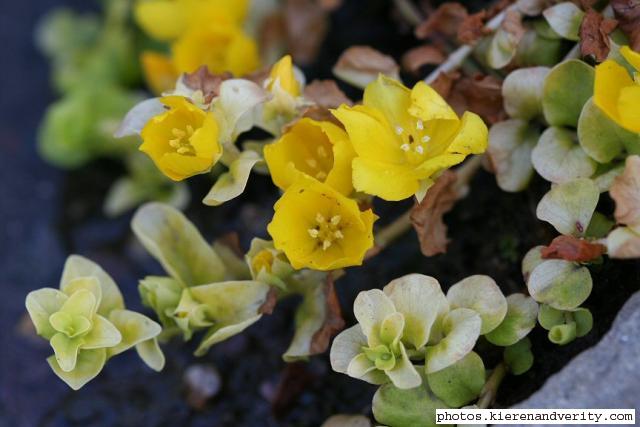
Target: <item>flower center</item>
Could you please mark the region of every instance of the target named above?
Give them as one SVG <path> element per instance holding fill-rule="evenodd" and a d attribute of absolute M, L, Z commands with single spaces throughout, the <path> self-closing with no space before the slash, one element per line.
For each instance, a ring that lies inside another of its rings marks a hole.
<path fill-rule="evenodd" d="M 317 245 L 321 247 L 325 251 L 331 247 L 337 241 L 344 238 L 342 231 L 344 224 L 341 224 L 341 215 L 335 215 L 327 220 L 321 213 L 317 213 L 315 218 L 316 224 L 315 226 L 307 230 L 309 234 L 312 238 L 317 240 Z"/>
<path fill-rule="evenodd" d="M 252 262 L 252 266 L 255 272 L 258 273 L 264 269 L 267 273 L 271 273 L 271 269 L 274 258 L 273 254 L 268 249 L 263 249 L 254 257 Z"/>
<path fill-rule="evenodd" d="M 403 150 L 410 161 L 422 161 L 427 148 L 427 145 L 431 139 L 425 130 L 425 126 L 423 120 L 417 120 L 414 127 L 410 129 L 406 129 L 399 125 L 395 125 L 395 133 L 400 139 L 401 144 L 400 147 Z"/>
<path fill-rule="evenodd" d="M 329 149 L 323 145 L 318 145 L 315 149 L 315 151 L 311 150 L 308 153 L 308 157 L 304 158 L 304 165 L 306 170 L 305 172 L 322 182 L 327 179 L 328 174 L 327 172 L 332 168 L 333 160 Z"/>
<path fill-rule="evenodd" d="M 190 142 L 190 138 L 195 131 L 191 125 L 187 125 L 185 129 L 172 128 L 171 132 L 174 138 L 169 140 L 169 144 L 178 154 L 190 156 L 195 156 L 195 150 Z"/>

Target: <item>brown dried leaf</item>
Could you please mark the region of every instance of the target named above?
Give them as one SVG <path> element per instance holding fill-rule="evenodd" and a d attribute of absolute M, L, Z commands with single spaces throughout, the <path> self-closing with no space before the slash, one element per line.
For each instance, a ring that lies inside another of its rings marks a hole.
<path fill-rule="evenodd" d="M 606 251 L 606 246 L 596 243 L 592 243 L 586 240 L 566 235 L 562 235 L 555 238 L 550 245 L 541 249 L 541 255 L 543 259 L 560 259 L 573 262 L 588 262 L 596 259 L 603 255 Z"/>
<path fill-rule="evenodd" d="M 422 46 L 411 49 L 403 55 L 401 62 L 404 69 L 412 73 L 417 73 L 421 67 L 428 64 L 431 65 L 436 65 L 442 63 L 445 59 L 445 55 L 440 50 L 433 46 L 427 45 Z"/>
<path fill-rule="evenodd" d="M 610 49 L 610 45 L 609 34 L 617 27 L 617 20 L 605 19 L 602 14 L 590 8 L 586 13 L 581 24 L 579 32 L 581 53 L 583 57 L 592 56 L 598 62 L 604 61 L 608 56 Z"/>
<path fill-rule="evenodd" d="M 640 51 L 640 0 L 611 0 L 610 4 L 614 10 L 616 18 L 619 22 L 620 27 L 630 40 L 630 47 L 636 51 Z"/>
<path fill-rule="evenodd" d="M 438 34 L 451 38 L 455 36 L 458 28 L 468 15 L 466 8 L 461 4 L 457 2 L 445 2 L 438 7 L 435 11 L 431 13 L 427 19 L 415 28 L 415 36 L 420 39 L 424 39 L 432 37 Z"/>
<path fill-rule="evenodd" d="M 472 77 L 463 77 L 455 82 L 447 99 L 456 112 L 461 115 L 465 111 L 472 111 L 479 115 L 488 123 L 493 124 L 505 120 L 507 116 L 504 110 L 502 94 L 502 81 L 495 77 L 487 75 L 477 74 Z"/>
<path fill-rule="evenodd" d="M 419 239 L 422 253 L 426 256 L 432 256 L 441 253 L 446 253 L 448 241 L 447 234 L 447 227 L 443 221 L 443 216 L 452 209 L 458 197 L 458 193 L 455 187 L 455 183 L 457 179 L 455 172 L 447 170 L 438 178 L 434 184 L 428 191 L 422 202 L 416 204 L 411 212 L 410 218 Z"/>
<path fill-rule="evenodd" d="M 336 108 L 343 104 L 350 106 L 354 105 L 353 103 L 338 86 L 334 80 L 314 80 L 304 88 L 304 98 L 314 103 L 318 106 L 327 109 L 332 108 Z"/>
<path fill-rule="evenodd" d="M 616 204 L 614 215 L 618 223 L 633 226 L 640 226 L 640 155 L 627 156 L 624 172 L 616 178 L 609 191 L 610 195 L 614 200 Z"/>
<path fill-rule="evenodd" d="M 209 71 L 207 66 L 202 66 L 192 73 L 186 73 L 183 78 L 183 82 L 186 86 L 195 91 L 200 90 L 204 96 L 205 102 L 209 102 L 214 98 L 218 96 L 221 83 L 233 77 L 231 73 L 226 72 L 221 74 L 213 74 Z"/>
<path fill-rule="evenodd" d="M 457 37 L 460 42 L 464 44 L 473 44 L 489 33 L 485 27 L 485 21 L 487 17 L 487 12 L 483 10 L 474 14 L 470 15 L 465 19 L 463 21 L 458 28 Z"/>
<path fill-rule="evenodd" d="M 399 80 L 399 66 L 393 58 L 378 51 L 368 46 L 353 46 L 344 51 L 333 68 L 333 72 L 338 78 L 358 87 L 364 88 L 367 84 L 375 80 L 380 73 Z"/>
<path fill-rule="evenodd" d="M 431 84 L 431 87 L 439 93 L 444 99 L 449 99 L 455 83 L 461 78 L 461 73 L 457 71 L 453 71 L 451 72 L 441 72 Z"/>
<path fill-rule="evenodd" d="M 277 302 L 278 290 L 274 287 L 270 287 L 266 297 L 265 301 L 258 309 L 258 314 L 268 314 L 268 315 L 272 314 L 274 309 Z"/>
<path fill-rule="evenodd" d="M 343 1 L 341 0 L 317 0 L 320 6 L 321 7 L 325 10 L 330 12 L 335 10 L 339 8 L 342 5 Z"/>
<path fill-rule="evenodd" d="M 285 19 L 289 49 L 297 64 L 305 65 L 311 63 L 316 57 L 328 30 L 328 17 L 327 12 L 319 2 L 315 0 L 287 0 L 285 6 Z"/>
<path fill-rule="evenodd" d="M 310 354 L 312 355 L 324 353 L 327 349 L 330 341 L 332 337 L 344 328 L 345 324 L 344 320 L 342 316 L 341 309 L 335 289 L 333 276 L 330 273 L 327 278 L 327 282 L 325 288 L 326 307 L 325 320 L 322 327 L 317 331 L 313 335 L 310 346 Z"/>

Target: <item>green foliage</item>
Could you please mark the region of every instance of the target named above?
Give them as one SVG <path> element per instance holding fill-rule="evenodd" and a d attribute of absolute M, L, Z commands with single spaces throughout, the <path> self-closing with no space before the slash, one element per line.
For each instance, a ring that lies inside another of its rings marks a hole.
<path fill-rule="evenodd" d="M 59 290 L 51 288 L 44 288 L 28 293 L 26 300 L 26 307 L 38 335 L 49 341 L 54 353 L 47 361 L 55 373 L 72 388 L 76 390 L 98 375 L 108 359 L 128 349 L 135 347 L 141 358 L 153 369 L 159 371 L 164 367 L 164 357 L 157 343 L 157 337 L 161 331 L 160 325 L 143 315 L 125 309 L 121 293 L 111 277 L 96 264 L 85 258 L 73 255 L 68 258 L 63 272 Z"/>
<path fill-rule="evenodd" d="M 477 399 L 485 383 L 485 369 L 484 364 L 480 356 L 476 353 L 472 351 L 463 358 L 454 364 L 440 371 L 427 375 L 427 381 L 430 388 L 436 396 L 448 405 L 452 407 L 461 407 Z"/>
<path fill-rule="evenodd" d="M 546 77 L 543 89 L 542 103 L 545 120 L 552 126 L 563 126 L 576 127 L 583 107 L 593 94 L 594 68 L 579 60 L 567 60 L 555 66 Z"/>
<path fill-rule="evenodd" d="M 532 366 L 534 361 L 534 357 L 531 351 L 531 343 L 530 339 L 526 337 L 516 343 L 505 348 L 503 354 L 504 360 L 508 367 L 510 372 L 514 375 L 520 375 L 528 371 Z"/>

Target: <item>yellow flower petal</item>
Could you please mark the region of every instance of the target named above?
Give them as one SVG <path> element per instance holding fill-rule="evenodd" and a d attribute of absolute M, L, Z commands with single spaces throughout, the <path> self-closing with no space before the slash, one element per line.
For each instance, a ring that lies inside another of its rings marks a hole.
<path fill-rule="evenodd" d="M 336 110 L 332 111 L 333 115 L 343 124 L 348 134 L 354 149 L 359 156 L 375 160 L 398 164 L 404 162 L 405 158 L 403 152 L 400 148 L 401 143 L 395 134 L 386 118 L 377 110 L 373 108 L 364 106 L 347 107 L 343 105 Z"/>
<path fill-rule="evenodd" d="M 640 71 L 640 53 L 633 50 L 628 46 L 623 46 L 620 50 L 621 55 L 625 58 L 625 60 L 631 64 L 639 73 Z"/>
<path fill-rule="evenodd" d="M 618 101 L 618 111 L 620 119 L 619 123 L 626 129 L 636 133 L 640 133 L 640 85 L 634 85 L 622 89 Z"/>
<path fill-rule="evenodd" d="M 423 82 L 418 82 L 411 91 L 411 107 L 408 109 L 410 114 L 425 121 L 437 119 L 457 120 L 458 116 L 455 112 L 439 94 L 430 86 Z"/>
<path fill-rule="evenodd" d="M 606 114 L 612 119 L 619 123 L 620 121 L 618 110 L 618 100 L 620 93 L 623 88 L 634 84 L 626 69 L 613 60 L 607 60 L 596 67 L 594 89 L 594 103 Z"/>
<path fill-rule="evenodd" d="M 168 0 L 152 0 L 148 1 L 139 1 L 135 3 L 134 13 L 136 21 L 145 32 L 157 40 L 166 41 L 179 37 L 186 28 L 188 11 L 184 6 L 184 2 Z"/>
<path fill-rule="evenodd" d="M 371 211 L 360 212 L 357 203 L 323 183 L 304 175 L 292 184 L 274 206 L 275 212 L 273 219 L 267 228 L 276 248 L 283 251 L 295 269 L 310 268 L 323 271 L 361 264 L 367 250 L 373 246 L 373 236 L 372 227 L 376 217 Z"/>
<path fill-rule="evenodd" d="M 300 94 L 300 83 L 296 80 L 292 60 L 291 55 L 285 55 L 272 67 L 269 78 L 271 78 L 267 89 L 271 90 L 277 81 L 281 88 L 294 97 L 298 97 Z"/>
<path fill-rule="evenodd" d="M 463 154 L 443 154 L 427 160 L 417 168 L 416 173 L 423 179 L 429 178 L 436 173 L 462 162 L 467 156 Z"/>
<path fill-rule="evenodd" d="M 362 192 L 380 197 L 385 200 L 392 201 L 402 200 L 412 196 L 418 191 L 419 187 L 418 176 L 413 168 L 403 165 L 396 165 L 366 158 L 360 157 L 353 160 L 353 183 L 356 190 Z"/>
<path fill-rule="evenodd" d="M 407 112 L 411 104 L 411 91 L 401 83 L 394 79 L 380 74 L 376 80 L 368 85 L 365 89 L 363 99 L 363 105 L 374 108 L 380 111 L 387 119 L 392 127 L 399 126 L 407 130 L 409 126 L 414 126 L 413 120 Z"/>
<path fill-rule="evenodd" d="M 447 149 L 448 153 L 473 154 L 483 153 L 487 149 L 488 141 L 488 131 L 487 127 L 481 118 L 477 114 L 470 112 L 465 112 L 460 122 L 460 128 Z"/>
<path fill-rule="evenodd" d="M 174 88 L 178 75 L 171 59 L 167 56 L 163 54 L 151 51 L 143 51 L 140 58 L 143 71 L 147 84 L 153 93 L 157 95 Z"/>

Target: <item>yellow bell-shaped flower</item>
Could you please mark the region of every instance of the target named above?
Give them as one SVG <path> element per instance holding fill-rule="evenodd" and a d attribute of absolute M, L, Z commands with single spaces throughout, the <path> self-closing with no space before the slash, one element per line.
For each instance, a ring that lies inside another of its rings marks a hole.
<path fill-rule="evenodd" d="M 627 45 L 620 49 L 621 54 L 636 71 L 633 78 L 625 68 L 610 58 L 596 67 L 594 91 L 594 102 L 605 114 L 622 127 L 634 133 L 640 133 L 640 73 L 640 53 L 631 50 Z"/>
<path fill-rule="evenodd" d="M 373 245 L 373 223 L 376 218 L 371 209 L 361 212 L 356 201 L 348 198 L 329 186 L 303 174 L 296 182 L 289 186 L 283 195 L 274 206 L 275 214 L 267 230 L 273 239 L 275 248 L 283 251 L 295 269 L 307 268 L 325 271 L 356 265 L 361 265 L 365 254 Z"/>
<path fill-rule="evenodd" d="M 141 133 L 143 143 L 139 149 L 150 156 L 160 170 L 172 180 L 179 181 L 194 175 L 208 172 L 221 156 L 222 148 L 218 140 L 219 127 L 213 114 L 202 110 L 189 102 L 186 98 L 178 96 L 163 97 L 161 101 L 170 109 L 164 113 L 154 117 L 146 124 Z"/>
<path fill-rule="evenodd" d="M 439 94 L 424 82 L 418 82 L 411 91 L 398 81 L 381 75 L 365 89 L 363 104 L 354 107 L 342 106 L 333 111 L 334 116 L 344 125 L 357 155 L 353 162 L 353 184 L 356 190 L 392 201 L 405 199 L 415 194 L 421 199 L 433 182 L 433 177 L 441 171 L 461 162 L 470 154 L 477 154 L 485 151 L 488 143 L 488 130 L 481 117 L 468 111 L 460 118 Z"/>

